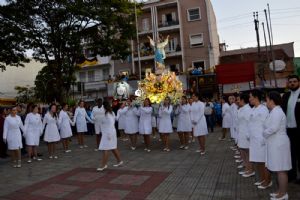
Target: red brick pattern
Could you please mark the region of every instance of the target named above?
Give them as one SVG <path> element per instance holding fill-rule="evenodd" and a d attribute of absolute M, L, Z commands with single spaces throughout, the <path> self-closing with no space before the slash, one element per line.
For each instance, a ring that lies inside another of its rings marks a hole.
<path fill-rule="evenodd" d="M 40 199 L 47 200 L 59 199 L 70 200 L 121 200 L 133 200 L 144 199 L 170 174 L 166 172 L 139 171 L 119 170 L 107 170 L 102 172 L 98 172 L 94 169 L 78 168 L 70 171 L 24 188 L 5 196 L 2 198 L 13 200 L 36 200 Z"/>

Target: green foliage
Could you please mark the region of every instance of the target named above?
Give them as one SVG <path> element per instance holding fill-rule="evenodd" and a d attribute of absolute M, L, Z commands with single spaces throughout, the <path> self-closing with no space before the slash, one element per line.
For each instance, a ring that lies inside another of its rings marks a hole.
<path fill-rule="evenodd" d="M 67 98 L 72 84 L 74 81 L 74 68 L 76 61 L 82 54 L 83 48 L 81 39 L 86 38 L 90 41 L 87 45 L 94 50 L 95 53 L 104 56 L 111 55 L 115 58 L 126 58 L 129 54 L 129 45 L 128 40 L 133 37 L 135 33 L 134 20 L 134 3 L 128 0 L 25 0 L 8 0 L 5 5 L 0 6 L 0 19 L 3 23 L 0 27 L 0 38 L 4 39 L 4 51 L 0 53 L 0 62 L 17 65 L 26 59 L 24 55 L 25 50 L 33 50 L 33 58 L 47 65 L 46 69 L 38 75 L 36 82 L 37 92 L 40 98 L 46 100 L 55 99 L 58 101 L 62 101 Z M 48 83 L 44 90 L 41 90 L 42 82 Z M 45 92 L 55 96 L 48 98 Z"/>
<path fill-rule="evenodd" d="M 36 98 L 35 100 L 35 92 L 34 87 L 31 87 L 27 85 L 28 86 L 16 86 L 15 89 L 16 90 L 18 95 L 17 95 L 16 99 L 18 103 L 24 103 L 35 102 Z"/>

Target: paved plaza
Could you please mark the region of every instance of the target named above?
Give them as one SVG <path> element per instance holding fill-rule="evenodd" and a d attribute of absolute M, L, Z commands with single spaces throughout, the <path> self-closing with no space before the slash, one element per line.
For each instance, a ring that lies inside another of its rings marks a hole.
<path fill-rule="evenodd" d="M 232 144 L 227 141 L 218 142 L 219 128 L 215 133 L 211 133 L 207 139 L 207 153 L 204 157 L 194 151 L 198 148 L 198 143 L 192 143 L 189 150 L 180 150 L 177 135 L 173 134 L 172 139 L 172 152 L 162 152 L 160 143 L 156 138 L 153 142 L 152 152 L 146 153 L 140 140 L 137 150 L 133 151 L 129 150 L 129 142 L 118 141 L 118 145 L 120 149 L 122 158 L 125 162 L 124 166 L 117 168 L 111 166 L 115 163 L 114 156 L 110 156 L 109 169 L 103 172 L 96 172 L 102 153 L 94 151 L 95 136 L 86 136 L 88 148 L 78 149 L 76 138 L 72 138 L 71 148 L 72 152 L 67 154 L 62 152 L 62 147 L 58 144 L 59 160 L 48 160 L 45 143 L 40 148 L 40 152 L 44 154 L 44 161 L 27 164 L 24 158 L 22 168 L 12 168 L 9 159 L 0 160 L 0 199 L 32 200 L 49 199 L 70 199 L 93 200 L 99 199 L 114 200 L 118 199 L 179 200 L 189 199 L 200 200 L 260 200 L 269 199 L 269 193 L 275 189 L 275 185 L 270 189 L 262 191 L 253 186 L 254 178 L 243 178 L 239 175 L 233 157 L 233 151 L 228 147 Z M 290 199 L 295 200 L 300 199 L 300 185 L 289 184 Z"/>

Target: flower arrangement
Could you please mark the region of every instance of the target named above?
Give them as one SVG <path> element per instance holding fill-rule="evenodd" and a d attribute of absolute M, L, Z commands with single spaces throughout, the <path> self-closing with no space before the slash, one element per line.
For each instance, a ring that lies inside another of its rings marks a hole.
<path fill-rule="evenodd" d="M 138 83 L 138 89 L 136 93 L 138 97 L 136 101 L 142 102 L 145 98 L 149 98 L 152 103 L 160 103 L 168 96 L 171 100 L 173 104 L 178 104 L 180 100 L 183 95 L 182 82 L 178 80 L 174 72 L 169 72 L 169 71 L 160 75 L 156 75 L 152 73 L 147 74 L 146 78 Z"/>

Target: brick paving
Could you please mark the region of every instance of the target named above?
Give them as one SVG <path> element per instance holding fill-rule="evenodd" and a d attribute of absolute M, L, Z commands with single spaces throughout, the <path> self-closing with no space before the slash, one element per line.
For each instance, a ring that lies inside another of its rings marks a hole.
<path fill-rule="evenodd" d="M 12 168 L 9 159 L 0 159 L 0 200 L 7 199 L 89 199 L 136 199 L 159 200 L 182 200 L 186 199 L 201 200 L 260 200 L 269 199 L 269 193 L 275 189 L 275 183 L 272 188 L 262 191 L 253 186 L 255 178 L 246 179 L 239 176 L 233 157 L 233 153 L 228 147 L 232 144 L 227 141 L 219 142 L 217 138 L 221 132 L 219 128 L 215 133 L 211 133 L 207 139 L 207 153 L 204 157 L 194 151 L 198 148 L 198 143 L 192 143 L 189 150 L 180 150 L 177 135 L 173 133 L 172 140 L 172 152 L 162 152 L 160 143 L 156 138 L 153 142 L 152 152 L 146 153 L 140 140 L 137 150 L 133 151 L 129 150 L 129 142 L 117 141 L 120 149 L 122 158 L 125 162 L 124 166 L 116 169 L 111 166 L 116 162 L 111 154 L 109 161 L 109 170 L 102 172 L 96 172 L 102 154 L 94 151 L 95 136 L 86 136 L 86 140 L 89 147 L 84 149 L 79 149 L 75 138 L 72 139 L 71 147 L 72 152 L 67 154 L 62 152 L 61 144 L 58 145 L 59 159 L 51 160 L 47 158 L 46 147 L 43 143 L 39 151 L 45 155 L 43 161 L 27 164 L 23 158 L 22 168 Z M 290 199 L 300 200 L 300 185 L 289 184 Z"/>

